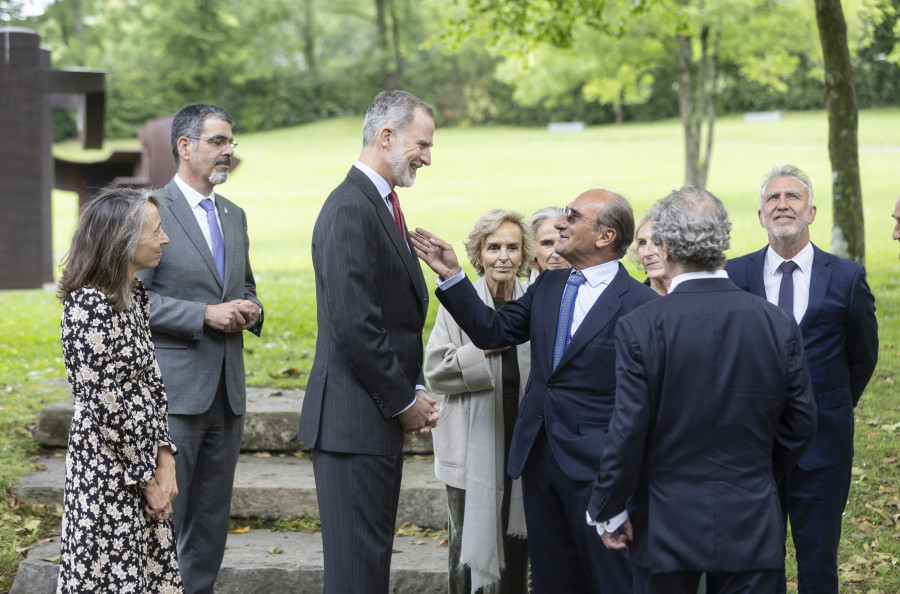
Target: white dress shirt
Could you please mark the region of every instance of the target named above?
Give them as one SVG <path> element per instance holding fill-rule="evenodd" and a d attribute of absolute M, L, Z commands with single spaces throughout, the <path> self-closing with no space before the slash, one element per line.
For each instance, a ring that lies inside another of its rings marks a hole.
<path fill-rule="evenodd" d="M 808 307 L 811 277 L 811 271 L 814 255 L 812 244 L 808 242 L 801 251 L 790 259 L 799 267 L 793 271 L 794 291 L 793 314 L 798 325 L 802 319 Z M 782 273 L 779 267 L 785 260 L 770 247 L 767 250 L 763 270 L 763 277 L 767 300 L 778 306 L 778 300 Z"/>
<path fill-rule="evenodd" d="M 175 182 L 189 204 L 201 230 L 211 253 L 213 252 L 212 240 L 206 211 L 200 205 L 201 201 L 208 198 L 215 204 L 215 191 L 211 192 L 209 196 L 204 196 L 192 188 L 183 180 L 176 173 L 174 177 Z M 213 211 L 221 232 L 222 230 L 221 221 L 219 220 L 218 211 Z"/>

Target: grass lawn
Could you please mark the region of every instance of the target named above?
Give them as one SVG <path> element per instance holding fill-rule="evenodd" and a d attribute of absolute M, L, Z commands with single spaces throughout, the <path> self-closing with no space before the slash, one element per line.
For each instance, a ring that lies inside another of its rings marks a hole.
<path fill-rule="evenodd" d="M 683 183 L 683 150 L 680 123 L 668 122 L 590 128 L 583 132 L 550 134 L 546 130 L 498 127 L 436 130 L 432 166 L 421 171 L 416 186 L 399 193 L 409 227 L 423 227 L 452 242 L 461 254 L 461 241 L 481 212 L 498 207 L 515 208 L 527 215 L 545 205 L 565 205 L 583 190 L 599 186 L 622 192 L 632 203 L 638 218 L 656 200 Z M 253 263 L 259 296 L 268 309 L 263 337 L 245 340 L 249 385 L 304 388 L 314 352 L 316 329 L 314 284 L 309 245 L 312 228 L 321 203 L 359 155 L 361 118 L 344 118 L 254 135 L 236 133 L 242 165 L 220 190 L 247 210 Z M 869 281 L 876 296 L 881 337 L 880 363 L 857 411 L 857 453 L 841 551 L 842 592 L 892 593 L 900 591 L 900 495 L 900 409 L 895 381 L 900 365 L 900 293 L 898 245 L 890 240 L 893 206 L 900 191 L 894 183 L 900 155 L 900 110 L 864 111 L 859 119 Z M 39 408 L 67 397 L 59 343 L 60 306 L 50 291 L 0 291 L 0 544 L 0 592 L 9 588 L 20 556 L 32 541 L 57 530 L 58 510 L 22 508 L 11 494 L 11 487 L 27 472 L 35 447 L 29 432 Z M 827 152 L 827 115 L 823 112 L 788 113 L 782 121 L 747 124 L 739 117 L 720 118 L 717 125 L 709 188 L 727 205 L 733 225 L 731 256 L 762 248 L 767 238 L 756 217 L 758 187 L 766 170 L 788 162 L 807 170 L 815 185 L 818 216 L 811 229 L 814 243 L 828 251 L 831 231 L 830 168 Z M 53 200 L 55 257 L 65 254 L 77 214 L 76 195 L 55 191 Z M 70 157 L 82 154 L 75 146 L 60 146 L 57 151 Z M 347 237 L 360 251 L 365 249 L 366 237 Z M 433 323 L 438 303 L 432 299 L 426 332 Z M 137 146 L 137 140 L 114 145 Z"/>

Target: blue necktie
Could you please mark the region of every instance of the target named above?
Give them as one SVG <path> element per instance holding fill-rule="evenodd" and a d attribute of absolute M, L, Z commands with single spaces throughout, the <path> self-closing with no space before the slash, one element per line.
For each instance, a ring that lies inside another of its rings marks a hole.
<path fill-rule="evenodd" d="M 207 198 L 200 201 L 200 206 L 206 211 L 208 224 L 212 243 L 212 252 L 220 279 L 224 284 L 224 271 L 225 257 L 224 240 L 216 218 L 215 206 L 210 199 Z"/>
<path fill-rule="evenodd" d="M 778 303 L 779 307 L 793 314 L 794 295 L 793 272 L 798 266 L 794 261 L 783 261 L 779 268 L 782 272 L 782 276 L 779 290 Z"/>
<path fill-rule="evenodd" d="M 582 272 L 576 271 L 569 276 L 563 296 L 559 316 L 554 351 L 553 368 L 556 368 L 562 356 L 570 341 L 571 329 L 578 289 L 586 280 Z"/>

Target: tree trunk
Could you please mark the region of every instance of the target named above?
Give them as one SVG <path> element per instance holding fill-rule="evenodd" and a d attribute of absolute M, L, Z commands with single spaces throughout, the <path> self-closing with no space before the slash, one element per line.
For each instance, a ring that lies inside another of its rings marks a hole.
<path fill-rule="evenodd" d="M 384 89 L 388 90 L 393 89 L 393 78 L 391 70 L 389 66 L 389 47 L 387 27 L 387 5 L 390 0 L 375 0 L 376 11 L 377 40 L 379 52 L 378 57 L 382 73 Z"/>
<path fill-rule="evenodd" d="M 681 118 L 684 132 L 685 158 L 685 185 L 697 185 L 696 175 L 697 171 L 696 167 L 699 157 L 700 140 L 695 121 L 696 114 L 693 108 L 691 69 L 693 65 L 693 57 L 691 43 L 691 37 L 687 35 L 677 35 L 678 49 L 676 60 L 676 67 L 679 84 L 679 102 Z"/>
<path fill-rule="evenodd" d="M 303 22 L 300 28 L 301 35 L 303 40 L 303 50 L 304 58 L 309 74 L 315 78 L 317 77 L 316 35 L 315 15 L 314 10 L 313 0 L 304 0 L 303 9 Z"/>
<path fill-rule="evenodd" d="M 392 37 L 392 45 L 394 61 L 394 71 L 395 75 L 392 82 L 392 88 L 401 88 L 403 79 L 403 61 L 400 43 L 400 31 L 399 20 L 397 16 L 396 4 L 395 0 L 388 0 L 390 3 L 391 27 Z"/>
<path fill-rule="evenodd" d="M 833 207 L 833 221 L 831 251 L 835 254 L 865 264 L 864 230 L 858 149 L 858 112 L 847 38 L 847 30 L 840 0 L 815 0 L 815 9 L 824 61 L 826 96 L 829 121 L 829 153 L 832 169 Z"/>

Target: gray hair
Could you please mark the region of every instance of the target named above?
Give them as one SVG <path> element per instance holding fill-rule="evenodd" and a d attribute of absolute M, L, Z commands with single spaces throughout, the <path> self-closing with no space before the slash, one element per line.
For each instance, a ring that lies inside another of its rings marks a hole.
<path fill-rule="evenodd" d="M 434 111 L 430 106 L 410 93 L 399 90 L 391 91 L 383 91 L 376 96 L 366 112 L 363 125 L 363 147 L 371 146 L 375 141 L 380 130 L 386 127 L 391 129 L 398 134 L 414 119 L 416 108 L 422 109 L 433 119 Z"/>
<path fill-rule="evenodd" d="M 106 188 L 89 201 L 84 208 L 73 236 L 71 247 L 62 262 L 63 272 L 58 285 L 58 296 L 63 303 L 70 293 L 84 287 L 96 288 L 104 293 L 114 309 L 121 312 L 131 307 L 133 280 L 129 273 L 131 262 L 147 221 L 144 205 L 151 203 L 160 208 L 159 198 L 148 190 L 124 188 Z"/>
<path fill-rule="evenodd" d="M 538 230 L 547 220 L 556 220 L 563 212 L 563 208 L 555 206 L 547 206 L 536 211 L 528 218 L 527 223 L 530 227 L 532 231 L 532 237 L 536 242 Z M 534 257 L 529 260 L 536 263 L 537 254 L 536 249 L 535 252 Z"/>
<path fill-rule="evenodd" d="M 195 103 L 184 106 L 176 113 L 173 119 L 170 138 L 171 146 L 176 165 L 180 163 L 177 144 L 178 139 L 182 137 L 197 136 L 201 134 L 207 119 L 213 117 L 220 119 L 233 126 L 234 122 L 230 115 L 222 108 L 211 104 L 201 103 Z"/>
<path fill-rule="evenodd" d="M 807 189 L 809 197 L 809 206 L 813 206 L 813 200 L 814 196 L 813 189 L 810 179 L 807 174 L 797 167 L 787 164 L 772 169 L 767 175 L 760 189 L 759 196 L 759 208 L 762 209 L 763 197 L 763 193 L 769 182 L 778 177 L 787 176 L 796 178 Z"/>
<path fill-rule="evenodd" d="M 689 271 L 713 271 L 722 267 L 726 260 L 724 251 L 730 248 L 729 238 L 731 226 L 726 209 L 720 200 L 710 192 L 691 186 L 686 186 L 671 193 L 654 204 L 648 215 L 653 222 L 652 231 L 653 240 L 656 245 L 665 244 L 672 259 Z"/>
<path fill-rule="evenodd" d="M 479 217 L 468 236 L 464 242 L 465 249 L 470 262 L 479 276 L 483 276 L 485 271 L 481 258 L 482 244 L 485 238 L 495 231 L 505 222 L 512 222 L 518 226 L 522 235 L 522 248 L 523 258 L 516 272 L 517 276 L 525 277 L 530 274 L 529 262 L 535 257 L 535 246 L 533 236 L 522 215 L 515 211 L 503 209 L 492 209 Z"/>
<path fill-rule="evenodd" d="M 637 243 L 637 234 L 642 226 L 646 223 L 651 220 L 649 216 L 645 215 L 635 226 L 635 238 L 627 252 L 629 258 L 640 270 L 644 270 L 642 259 L 640 257 L 637 253 L 638 246 Z"/>
<path fill-rule="evenodd" d="M 632 208 L 624 197 L 615 192 L 606 191 L 613 196 L 612 200 L 608 201 L 599 216 L 596 224 L 598 229 L 611 228 L 616 231 L 616 239 L 611 246 L 617 259 L 623 258 L 634 239 L 635 228 Z"/>

